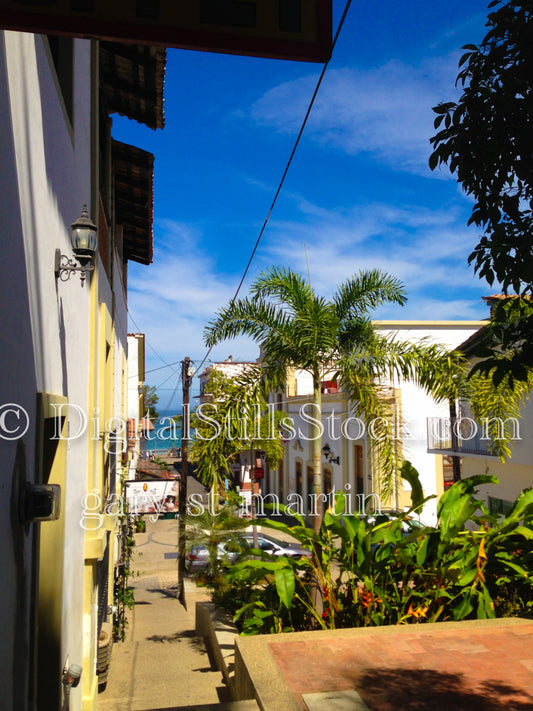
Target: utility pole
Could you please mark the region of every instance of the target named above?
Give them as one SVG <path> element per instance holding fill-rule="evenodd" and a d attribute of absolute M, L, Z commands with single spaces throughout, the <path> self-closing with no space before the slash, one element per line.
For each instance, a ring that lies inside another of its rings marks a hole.
<path fill-rule="evenodd" d="M 179 488 L 179 500 L 178 507 L 179 523 L 178 530 L 179 534 L 178 545 L 178 570 L 179 592 L 178 599 L 185 609 L 187 609 L 185 597 L 184 583 L 185 571 L 186 543 L 187 488 L 188 464 L 189 413 L 191 374 L 190 358 L 186 356 L 182 362 L 183 421 L 182 422 L 182 433 L 181 476 Z"/>

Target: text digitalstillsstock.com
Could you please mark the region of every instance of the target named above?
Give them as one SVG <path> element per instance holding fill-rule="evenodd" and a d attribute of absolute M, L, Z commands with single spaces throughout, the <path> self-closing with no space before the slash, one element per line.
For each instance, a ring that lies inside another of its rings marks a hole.
<path fill-rule="evenodd" d="M 264 412 L 257 404 L 245 412 L 230 409 L 222 421 L 217 420 L 218 408 L 217 403 L 203 403 L 194 410 L 194 416 L 201 427 L 191 428 L 191 414 L 188 406 L 184 406 L 182 421 L 178 423 L 170 417 L 162 417 L 157 420 L 158 430 L 145 432 L 145 439 L 149 443 L 157 440 L 170 443 L 181 439 L 211 441 L 219 437 L 246 442 L 269 439 L 312 441 L 326 437 L 331 441 L 345 440 L 356 441 L 366 437 L 374 441 L 395 440 L 418 440 L 401 417 L 399 407 L 395 404 L 390 418 L 377 417 L 367 420 L 333 411 L 323 415 L 313 402 L 300 405 L 297 416 L 286 415 L 279 422 L 275 422 L 275 405 L 270 403 Z M 104 439 L 104 447 L 107 452 L 126 452 L 128 444 L 128 419 L 120 414 L 103 421 L 96 409 L 91 417 L 78 405 L 71 403 L 52 404 L 55 428 L 51 439 L 72 441 L 87 435 L 94 440 Z M 463 441 L 470 441 L 476 438 L 485 441 L 507 439 L 520 440 L 519 421 L 515 418 L 483 417 L 478 424 L 474 418 L 462 416 L 452 420 L 443 418 L 444 428 L 436 421 L 429 421 L 429 434 L 434 442 L 447 442 L 452 435 Z M 29 429 L 31 419 L 23 406 L 5 402 L 0 408 L 0 438 L 6 440 L 21 439 Z M 65 419 L 68 424 L 66 434 L 63 425 Z"/>

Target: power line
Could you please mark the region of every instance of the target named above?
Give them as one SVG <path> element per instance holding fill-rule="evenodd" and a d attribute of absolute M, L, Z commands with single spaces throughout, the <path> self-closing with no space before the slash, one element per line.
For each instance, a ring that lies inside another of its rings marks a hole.
<path fill-rule="evenodd" d="M 304 131 L 316 98 L 326 72 L 330 62 L 339 36 L 345 21 L 348 12 L 351 5 L 352 0 L 347 0 L 346 4 L 335 35 L 332 45 L 332 49 L 330 57 L 325 63 L 322 69 L 297 137 L 279 183 L 269 210 L 262 226 L 243 274 L 236 291 L 231 301 L 235 301 L 239 293 L 254 258 L 257 250 L 281 191 L 298 146 Z M 197 371 L 198 373 L 206 361 L 214 346 L 210 346 Z"/>
<path fill-rule="evenodd" d="M 179 386 L 182 381 L 182 375 L 178 373 L 178 378 L 174 389 L 165 409 L 166 412 L 170 411 L 170 408 L 173 402 L 175 396 L 178 390 Z"/>
<path fill-rule="evenodd" d="M 270 207 L 259 233 L 249 259 L 234 295 L 231 301 L 235 301 L 240 291 L 258 248 L 280 194 L 298 146 L 301 139 L 327 69 L 331 60 L 338 39 L 351 5 L 352 0 L 347 0 L 345 7 L 332 43 L 332 49 L 330 58 L 325 63 L 319 77 L 295 142 L 286 164 Z M 152 373 L 165 368 L 179 365 L 184 361 L 178 361 L 171 363 L 167 363 L 147 341 L 148 345 L 155 354 L 165 365 L 145 371 L 145 374 Z M 199 374 L 203 366 L 208 359 L 213 347 L 211 345 L 197 369 L 195 375 Z M 135 326 L 140 330 L 128 309 L 128 313 Z"/>
<path fill-rule="evenodd" d="M 172 367 L 179 364 L 179 361 L 175 363 L 168 364 L 145 337 L 145 342 L 148 346 L 154 353 L 165 365 L 160 368 L 167 367 Z M 130 309 L 126 306 L 127 313 L 133 324 L 139 333 L 144 333 L 139 327 L 132 315 Z M 147 372 L 152 372 L 150 371 L 144 371 Z M 179 372 L 175 370 L 174 372 Z"/>
<path fill-rule="evenodd" d="M 157 389 L 159 391 L 163 389 L 161 386 L 168 382 L 168 381 L 176 375 L 176 371 L 173 371 L 168 377 L 164 379 L 160 385 L 155 386 Z M 167 388 L 164 390 L 173 390 L 176 388 Z"/>

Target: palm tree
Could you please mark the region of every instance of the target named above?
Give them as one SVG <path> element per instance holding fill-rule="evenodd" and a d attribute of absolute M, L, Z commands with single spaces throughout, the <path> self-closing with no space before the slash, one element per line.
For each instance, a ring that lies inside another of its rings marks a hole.
<path fill-rule="evenodd" d="M 283 457 L 283 448 L 279 431 L 279 421 L 284 413 L 275 412 L 273 420 L 261 417 L 268 404 L 260 366 L 252 365 L 239 376 L 233 379 L 216 370 L 212 370 L 204 392 L 212 398 L 209 404 L 211 408 L 200 417 L 198 412 L 193 413 L 191 420 L 192 428 L 197 434 L 189 449 L 190 460 L 196 464 L 196 471 L 202 483 L 210 489 L 211 510 L 215 510 L 218 497 L 217 492 L 224 482 L 224 478 L 231 478 L 230 462 L 235 461 L 241 452 L 250 453 L 250 467 L 253 471 L 253 460 L 252 453 L 257 449 L 263 451 L 268 465 L 275 468 Z M 259 427 L 255 422 L 259 414 Z M 242 428 L 243 420 L 247 425 Z"/>
<path fill-rule="evenodd" d="M 271 383 L 284 382 L 288 368 L 299 368 L 311 374 L 313 381 L 313 399 L 317 420 L 321 415 L 321 384 L 324 379 L 336 378 L 341 388 L 348 392 L 356 404 L 357 412 L 367 424 L 371 420 L 385 428 L 386 408 L 380 395 L 380 379 L 400 377 L 417 383 L 438 400 L 454 398 L 462 366 L 457 354 L 449 354 L 443 346 L 424 343 L 412 344 L 378 333 L 370 318 L 371 312 L 384 303 L 396 303 L 402 306 L 406 301 L 406 294 L 401 281 L 377 269 L 360 272 L 340 285 L 330 301 L 316 294 L 311 285 L 300 275 L 289 268 L 272 267 L 260 275 L 252 286 L 250 297 L 232 301 L 217 313 L 216 317 L 204 330 L 204 339 L 208 347 L 240 335 L 248 335 L 260 345 L 265 373 Z M 384 494 L 390 494 L 398 475 L 398 455 L 391 437 L 379 438 L 378 445 Z M 322 492 L 321 461 L 322 438 L 318 436 L 312 440 L 313 476 L 313 493 L 318 504 L 314 524 L 316 531 L 321 526 Z"/>

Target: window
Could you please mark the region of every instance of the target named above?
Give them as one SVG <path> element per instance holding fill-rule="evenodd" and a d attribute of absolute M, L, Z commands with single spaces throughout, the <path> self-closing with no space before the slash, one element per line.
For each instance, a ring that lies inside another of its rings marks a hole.
<path fill-rule="evenodd" d="M 360 445 L 355 445 L 355 472 L 356 494 L 364 494 L 364 470 L 363 447 Z"/>
<path fill-rule="evenodd" d="M 284 464 L 282 459 L 278 466 L 278 493 L 281 503 L 284 504 Z"/>
<path fill-rule="evenodd" d="M 324 468 L 324 493 L 328 495 L 331 491 L 332 487 L 332 473 L 331 469 L 327 468 Z"/>
<path fill-rule="evenodd" d="M 296 489 L 296 493 L 300 496 L 302 495 L 303 485 L 303 481 L 302 462 L 297 461 L 295 465 Z"/>
<path fill-rule="evenodd" d="M 444 489 L 446 489 L 453 485 L 454 481 L 454 466 L 458 468 L 458 477 L 461 478 L 462 461 L 459 457 L 449 456 L 443 456 L 443 475 Z"/>
<path fill-rule="evenodd" d="M 309 466 L 307 466 L 306 474 L 307 484 L 307 493 L 308 495 L 313 493 L 314 477 L 314 472 L 313 467 Z"/>
<path fill-rule="evenodd" d="M 312 466 L 307 466 L 306 472 L 307 490 L 308 513 L 312 513 L 316 507 L 313 503 L 313 499 L 311 497 L 312 494 L 314 494 L 314 470 Z"/>

